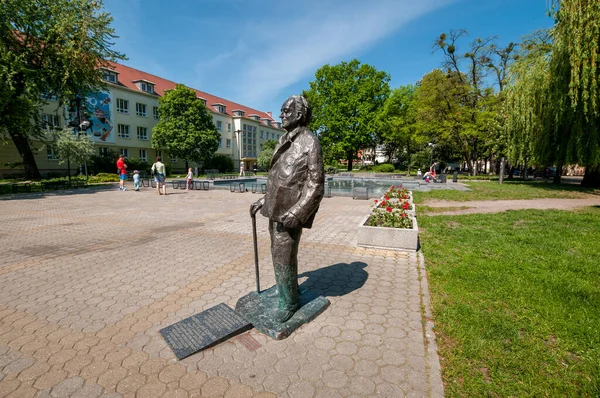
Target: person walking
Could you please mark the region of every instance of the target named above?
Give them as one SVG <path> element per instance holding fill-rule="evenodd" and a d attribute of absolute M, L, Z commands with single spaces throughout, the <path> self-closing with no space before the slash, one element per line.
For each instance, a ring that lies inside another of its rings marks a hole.
<path fill-rule="evenodd" d="M 124 185 L 125 181 L 127 177 L 127 165 L 125 161 L 124 155 L 120 155 L 116 163 L 117 169 L 119 175 L 119 179 L 120 191 L 127 191 L 127 190 Z"/>
<path fill-rule="evenodd" d="M 157 188 L 157 193 L 160 195 L 167 195 L 166 188 L 166 181 L 165 183 L 166 175 L 166 169 L 165 165 L 161 161 L 161 157 L 157 155 L 156 161 L 152 166 L 151 170 L 154 175 L 155 180 Z M 163 192 L 161 193 L 161 186 Z"/>
<path fill-rule="evenodd" d="M 192 168 L 188 168 L 188 173 L 186 177 L 186 191 L 189 191 L 191 185 L 193 181 L 193 173 Z"/>
<path fill-rule="evenodd" d="M 303 228 L 311 228 L 324 193 L 324 169 L 321 146 L 318 139 L 307 127 L 310 121 L 311 111 L 308 101 L 302 96 L 294 95 L 285 101 L 281 110 L 282 127 L 286 130 L 274 151 L 268 176 L 266 195 L 250 206 L 250 213 L 253 218 L 260 209 L 262 215 L 269 219 L 269 230 L 271 238 L 271 250 L 278 296 L 278 307 L 274 319 L 281 324 L 290 319 L 299 308 L 298 263 L 298 250 Z"/>

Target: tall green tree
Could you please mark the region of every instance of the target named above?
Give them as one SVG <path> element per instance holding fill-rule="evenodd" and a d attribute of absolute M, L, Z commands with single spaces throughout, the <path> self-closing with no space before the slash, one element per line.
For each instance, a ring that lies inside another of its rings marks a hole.
<path fill-rule="evenodd" d="M 63 101 L 82 93 L 92 92 L 103 87 L 101 66 L 108 66 L 107 62 L 126 58 L 112 49 L 115 29 L 111 28 L 112 18 L 103 8 L 102 0 L 1 0 L 0 5 L 0 137 L 4 140 L 11 139 L 22 158 L 27 178 L 38 178 L 40 175 L 29 140 L 43 137 L 39 115 L 40 108 L 44 103 L 43 96 L 51 93 Z"/>
<path fill-rule="evenodd" d="M 552 0 L 552 7 L 555 23 L 552 34 L 554 39 L 550 64 L 550 74 L 551 78 L 550 95 L 556 110 L 550 132 L 551 139 L 560 143 L 560 148 L 566 162 L 583 164 L 587 168 L 581 185 L 587 186 L 600 187 L 600 22 L 600 2 L 593 0 Z"/>
<path fill-rule="evenodd" d="M 218 149 L 218 141 L 220 137 L 210 113 L 202 101 L 198 99 L 195 91 L 181 84 L 177 84 L 175 89 L 166 91 L 163 96 L 159 98 L 159 122 L 153 127 L 152 142 L 152 147 L 158 149 L 166 148 L 170 155 L 185 159 L 187 170 L 189 161 L 200 163 L 208 161 Z"/>
<path fill-rule="evenodd" d="M 451 30 L 449 34 L 442 33 L 433 46 L 442 52 L 444 57 L 443 65 L 446 70 L 453 73 L 452 77 L 461 87 L 460 91 L 462 107 L 461 112 L 468 122 L 462 133 L 463 139 L 468 137 L 471 153 L 465 158 L 473 173 L 478 173 L 474 163 L 487 151 L 493 163 L 493 148 L 496 148 L 489 138 L 497 135 L 500 130 L 498 113 L 500 108 L 501 98 L 496 98 L 505 86 L 507 77 L 507 69 L 513 57 L 513 53 L 516 48 L 515 43 L 510 43 L 505 47 L 498 46 L 495 37 L 477 38 L 470 43 L 466 52 L 460 52 L 458 47 L 461 40 L 469 34 L 465 29 Z M 491 72 L 495 78 L 491 80 L 487 78 Z M 497 91 L 492 87 L 497 84 Z"/>
<path fill-rule="evenodd" d="M 416 94 L 416 88 L 412 85 L 406 85 L 392 90 L 390 96 L 388 97 L 380 114 L 380 127 L 378 130 L 380 142 L 385 146 L 388 157 L 391 158 L 398 151 L 402 151 L 406 153 L 406 157 L 408 164 L 408 170 L 409 176 L 411 169 L 411 154 L 415 150 L 417 126 L 415 102 Z"/>
<path fill-rule="evenodd" d="M 359 149 L 374 146 L 377 128 L 377 116 L 381 111 L 390 91 L 389 84 L 390 76 L 385 72 L 376 70 L 372 65 L 362 64 L 355 59 L 349 62 L 343 62 L 335 66 L 326 65 L 317 70 L 314 81 L 310 82 L 310 89 L 304 92 L 304 96 L 308 99 L 312 106 L 313 112 L 312 128 L 319 136 L 325 156 L 334 156 L 342 154 L 348 162 L 348 171 L 352 171 L 352 163 Z"/>
<path fill-rule="evenodd" d="M 257 159 L 257 163 L 260 168 L 264 170 L 268 170 L 270 168 L 271 162 L 277 142 L 276 140 L 268 140 L 265 141 L 259 154 Z"/>
<path fill-rule="evenodd" d="M 535 165 L 544 166 L 561 160 L 560 151 L 556 150 L 557 143 L 547 135 L 548 129 L 553 128 L 550 124 L 554 110 L 554 105 L 549 96 L 550 92 L 550 65 L 552 42 L 549 30 L 541 30 L 524 38 L 519 50 L 516 61 L 512 64 L 509 70 L 507 89 L 505 90 L 506 100 L 503 105 L 506 116 L 504 127 L 508 144 L 508 156 L 514 163 L 524 164 L 529 161 Z"/>

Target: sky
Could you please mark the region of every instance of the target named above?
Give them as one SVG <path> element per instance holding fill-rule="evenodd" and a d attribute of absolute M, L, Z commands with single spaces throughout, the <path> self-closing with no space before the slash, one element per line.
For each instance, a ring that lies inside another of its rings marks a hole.
<path fill-rule="evenodd" d="M 459 42 L 459 52 L 466 51 L 472 40 L 496 36 L 500 47 L 516 41 L 538 29 L 551 27 L 554 21 L 547 16 L 548 0 L 282 0 L 104 0 L 105 10 L 112 14 L 116 36 L 114 48 L 129 57 L 123 64 L 261 111 L 272 111 L 278 117 L 281 104 L 290 96 L 308 88 L 318 69 L 325 64 L 334 65 L 355 58 L 390 74 L 390 88 L 416 83 L 422 76 L 441 65 L 443 60 L 441 52 L 433 52 L 433 44 L 440 34 L 455 29 L 466 29 L 469 35 Z"/>

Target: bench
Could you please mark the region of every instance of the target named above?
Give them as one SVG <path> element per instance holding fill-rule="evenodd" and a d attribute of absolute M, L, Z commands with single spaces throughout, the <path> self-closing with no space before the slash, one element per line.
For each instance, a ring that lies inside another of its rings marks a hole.
<path fill-rule="evenodd" d="M 68 181 L 64 180 L 66 181 L 56 181 L 42 182 L 41 185 L 42 191 L 45 191 L 49 189 L 67 189 L 68 185 Z"/>
<path fill-rule="evenodd" d="M 210 185 L 209 181 L 193 181 L 192 186 L 191 184 L 192 189 L 200 190 L 204 190 L 208 191 L 210 186 Z"/>
<path fill-rule="evenodd" d="M 27 193 L 31 192 L 31 187 L 30 183 L 24 183 L 20 184 L 12 184 L 12 185 L 11 189 L 13 194 L 20 193 Z"/>
<path fill-rule="evenodd" d="M 252 183 L 252 193 L 259 193 L 266 194 L 266 184 L 264 183 Z M 258 189 L 260 185 L 260 192 L 258 192 Z"/>
<path fill-rule="evenodd" d="M 230 192 L 236 192 L 236 191 L 240 193 L 246 192 L 245 182 L 235 182 L 234 183 L 230 183 Z"/>
<path fill-rule="evenodd" d="M 369 198 L 369 188 L 367 187 L 354 187 L 352 191 L 352 195 L 353 199 L 363 199 L 365 200 Z"/>

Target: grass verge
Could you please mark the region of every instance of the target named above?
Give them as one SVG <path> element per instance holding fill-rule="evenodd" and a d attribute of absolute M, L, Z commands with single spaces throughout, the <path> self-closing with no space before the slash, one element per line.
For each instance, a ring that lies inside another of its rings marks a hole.
<path fill-rule="evenodd" d="M 415 203 L 419 204 L 431 199 L 455 201 L 484 200 L 498 200 L 552 198 L 585 198 L 600 195 L 600 190 L 591 188 L 583 188 L 578 185 L 564 184 L 554 184 L 542 181 L 537 182 L 533 181 L 507 181 L 502 184 L 495 182 L 464 182 L 464 185 L 468 187 L 471 191 L 445 190 L 433 190 L 429 192 L 424 192 L 414 191 L 413 195 Z"/>
<path fill-rule="evenodd" d="M 600 396 L 600 249 L 600 208 L 588 208 L 580 211 L 536 210 L 511 211 L 495 214 L 479 214 L 455 216 L 423 216 L 419 217 L 420 235 L 428 273 L 438 346 L 447 397 L 499 396 L 539 397 L 550 396 Z"/>

